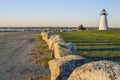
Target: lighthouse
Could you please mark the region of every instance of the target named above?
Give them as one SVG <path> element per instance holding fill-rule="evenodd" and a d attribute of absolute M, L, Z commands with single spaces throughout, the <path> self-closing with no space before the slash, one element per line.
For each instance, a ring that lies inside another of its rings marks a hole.
<path fill-rule="evenodd" d="M 108 12 L 107 14 L 105 9 L 103 9 L 100 15 L 101 17 L 100 21 L 99 30 L 108 30 L 108 23 L 107 18 Z"/>

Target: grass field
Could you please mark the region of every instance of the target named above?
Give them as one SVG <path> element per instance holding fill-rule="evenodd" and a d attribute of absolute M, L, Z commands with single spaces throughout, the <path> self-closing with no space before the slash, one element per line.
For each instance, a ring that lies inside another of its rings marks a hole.
<path fill-rule="evenodd" d="M 61 34 L 66 42 L 72 42 L 76 44 L 78 51 L 78 55 L 80 55 L 92 61 L 99 60 L 110 60 L 118 62 L 120 62 L 120 30 L 106 31 L 100 31 L 96 30 L 92 31 L 93 30 L 89 31 L 85 31 L 69 32 L 62 32 L 58 34 Z"/>

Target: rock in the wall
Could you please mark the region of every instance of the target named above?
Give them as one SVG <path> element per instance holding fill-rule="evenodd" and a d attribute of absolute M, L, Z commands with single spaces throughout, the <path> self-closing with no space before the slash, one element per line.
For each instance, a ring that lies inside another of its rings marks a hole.
<path fill-rule="evenodd" d="M 48 41 L 51 35 L 52 37 L 53 33 L 51 32 L 43 32 L 41 33 L 43 40 L 46 40 L 44 41 L 48 43 Z"/>
<path fill-rule="evenodd" d="M 41 32 L 41 33 L 42 39 L 43 37 L 45 33 L 46 32 Z"/>
<path fill-rule="evenodd" d="M 84 65 L 79 67 L 75 69 L 68 79 L 69 80 L 120 80 L 120 65 L 117 64 L 111 61 L 95 61 L 97 62 L 93 62 L 85 64 Z"/>
<path fill-rule="evenodd" d="M 49 49 L 53 50 L 53 45 L 57 42 L 64 42 L 63 38 L 59 35 L 55 34 L 53 35 L 49 38 L 48 44 L 49 48 Z"/>
<path fill-rule="evenodd" d="M 72 73 L 75 68 L 84 64 L 88 62 L 88 60 L 80 56 L 74 55 L 70 55 L 56 59 L 55 59 L 49 61 L 49 66 L 51 73 L 51 80 L 67 80 L 67 79 L 71 73 Z"/>
<path fill-rule="evenodd" d="M 75 54 L 77 50 L 74 44 L 72 43 L 58 42 L 54 44 L 53 49 L 53 54 L 55 58 L 58 58 L 66 56 L 71 54 Z"/>

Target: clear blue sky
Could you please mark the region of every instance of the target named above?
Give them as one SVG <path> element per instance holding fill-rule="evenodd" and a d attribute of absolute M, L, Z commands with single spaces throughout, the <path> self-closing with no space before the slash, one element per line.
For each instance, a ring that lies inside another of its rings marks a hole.
<path fill-rule="evenodd" d="M 120 0 L 0 0 L 0 26 L 77 26 L 81 24 L 82 24 L 86 26 L 99 26 L 100 15 L 99 15 L 102 9 L 105 8 L 109 14 L 108 19 L 110 28 L 111 27 L 120 27 Z"/>

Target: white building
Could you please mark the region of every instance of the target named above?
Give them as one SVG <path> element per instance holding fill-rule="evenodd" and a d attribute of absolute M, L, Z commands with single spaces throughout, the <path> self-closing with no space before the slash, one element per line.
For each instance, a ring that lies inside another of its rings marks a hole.
<path fill-rule="evenodd" d="M 109 14 L 107 14 L 105 9 L 103 9 L 100 15 L 101 17 L 100 21 L 99 30 L 108 30 L 108 26 L 107 15 Z"/>

